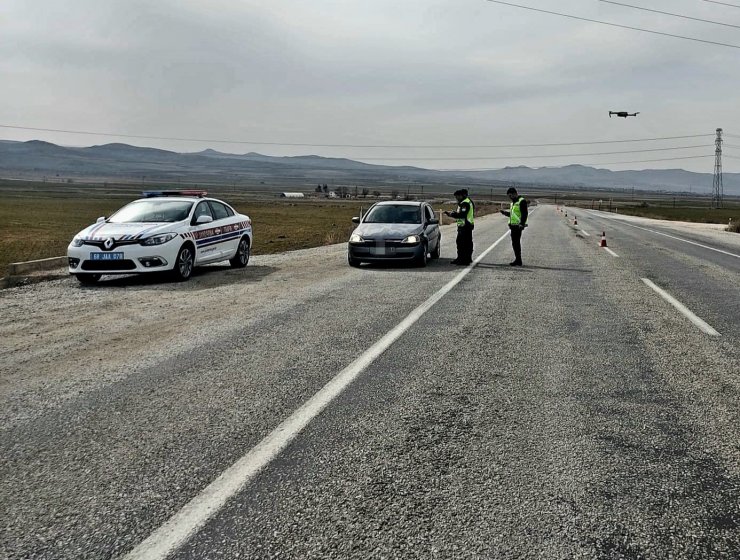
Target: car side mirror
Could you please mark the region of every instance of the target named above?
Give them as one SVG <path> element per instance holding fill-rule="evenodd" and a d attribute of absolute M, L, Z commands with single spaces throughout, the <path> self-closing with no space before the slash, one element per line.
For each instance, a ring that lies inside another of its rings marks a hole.
<path fill-rule="evenodd" d="M 352 217 L 352 223 L 359 224 L 360 222 L 360 217 L 354 216 L 356 217 Z"/>
<path fill-rule="evenodd" d="M 430 225 L 437 225 L 439 224 L 439 220 L 435 218 L 433 219 L 429 219 L 427 223 Z"/>
<path fill-rule="evenodd" d="M 101 223 L 105 221 L 107 219 L 103 216 L 97 218 L 96 223 Z"/>
<path fill-rule="evenodd" d="M 196 225 L 199 225 L 213 222 L 213 220 L 212 216 L 208 215 L 200 215 L 196 220 Z"/>

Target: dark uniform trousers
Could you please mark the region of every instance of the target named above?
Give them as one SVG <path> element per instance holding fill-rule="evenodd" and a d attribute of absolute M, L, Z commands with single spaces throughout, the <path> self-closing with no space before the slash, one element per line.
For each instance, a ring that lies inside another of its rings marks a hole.
<path fill-rule="evenodd" d="M 521 239 L 523 228 L 517 225 L 510 225 L 511 239 L 516 262 L 521 262 Z"/>
<path fill-rule="evenodd" d="M 463 263 L 470 264 L 472 261 L 473 247 L 473 227 L 471 224 L 467 224 L 462 227 L 458 227 L 456 240 L 458 260 Z"/>

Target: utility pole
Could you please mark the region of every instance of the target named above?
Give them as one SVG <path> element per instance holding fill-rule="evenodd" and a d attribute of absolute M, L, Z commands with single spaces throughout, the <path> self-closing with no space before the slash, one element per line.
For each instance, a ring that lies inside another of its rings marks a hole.
<path fill-rule="evenodd" d="M 722 128 L 716 128 L 715 155 L 715 159 L 713 183 L 712 198 L 712 208 L 722 208 L 723 204 L 723 188 L 722 165 Z"/>

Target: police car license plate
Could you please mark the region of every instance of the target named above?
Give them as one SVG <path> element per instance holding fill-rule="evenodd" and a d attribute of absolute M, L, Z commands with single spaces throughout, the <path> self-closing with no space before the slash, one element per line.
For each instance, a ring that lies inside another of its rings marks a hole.
<path fill-rule="evenodd" d="M 97 261 L 101 261 L 122 260 L 124 256 L 124 252 L 113 252 L 109 253 L 90 253 L 90 260 Z"/>

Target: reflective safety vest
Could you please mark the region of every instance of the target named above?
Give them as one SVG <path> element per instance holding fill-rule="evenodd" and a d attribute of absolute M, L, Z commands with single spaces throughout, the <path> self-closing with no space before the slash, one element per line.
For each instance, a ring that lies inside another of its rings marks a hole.
<path fill-rule="evenodd" d="M 525 225 L 527 224 L 521 224 L 522 220 L 521 208 L 520 207 L 521 202 L 525 200 L 521 195 L 516 202 L 511 203 L 510 208 L 509 225 Z"/>
<path fill-rule="evenodd" d="M 474 224 L 474 207 L 473 203 L 469 197 L 464 199 L 460 204 L 468 203 L 469 207 L 468 213 L 465 218 L 458 218 L 456 221 L 458 227 L 464 227 L 466 222 L 470 223 L 471 225 Z M 461 212 L 461 206 L 459 205 L 457 211 L 457 212 Z"/>

